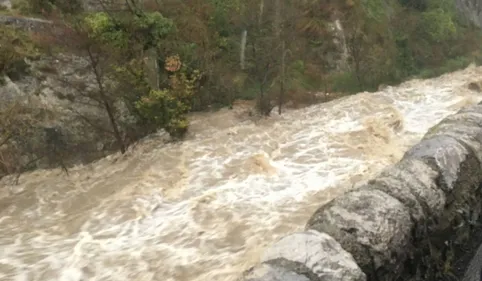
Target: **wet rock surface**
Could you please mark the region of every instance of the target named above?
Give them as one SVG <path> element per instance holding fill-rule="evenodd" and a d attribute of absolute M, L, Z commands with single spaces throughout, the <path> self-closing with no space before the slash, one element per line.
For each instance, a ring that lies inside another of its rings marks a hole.
<path fill-rule="evenodd" d="M 463 276 L 462 281 L 480 281 L 482 278 L 482 245 L 477 248 Z"/>
<path fill-rule="evenodd" d="M 287 280 L 300 281 L 344 280 L 349 281 L 367 281 L 366 276 L 356 263 L 351 254 L 344 250 L 339 243 L 335 241 L 332 237 L 324 233 L 320 233 L 314 230 L 309 230 L 302 232 L 294 233 L 279 240 L 265 252 L 261 260 L 261 265 L 247 272 L 243 280 L 250 281 L 283 281 Z"/>
<path fill-rule="evenodd" d="M 352 254 L 358 264 L 367 275 L 370 281 L 374 273 L 370 271 L 385 270 L 393 273 L 401 271 L 399 262 L 406 258 L 407 248 L 411 247 L 409 238 L 412 225 L 408 211 L 400 201 L 381 191 L 365 187 L 346 194 L 334 200 L 316 211 L 307 224 L 307 228 L 330 234 L 334 238 L 341 244 L 343 248 Z"/>
<path fill-rule="evenodd" d="M 339 243 L 335 241 L 332 237 L 324 233 L 320 233 L 314 230 L 307 231 L 293 234 L 285 237 L 274 244 L 274 246 L 267 250 L 262 258 L 262 262 L 273 265 L 281 266 L 299 274 L 309 277 L 309 280 L 336 280 L 359 281 L 367 280 L 365 275 L 357 265 L 351 254 L 344 250 Z"/>
<path fill-rule="evenodd" d="M 311 281 L 306 276 L 290 271 L 284 268 L 266 264 L 263 264 L 258 267 L 251 270 L 251 271 L 247 272 L 243 280 L 248 281 Z"/>
<path fill-rule="evenodd" d="M 309 280 L 393 280 L 448 280 L 455 277 L 461 278 L 473 257 L 464 281 L 480 280 L 481 254 L 474 255 L 482 240 L 480 218 L 482 194 L 481 190 L 482 176 L 482 104 L 465 108 L 443 120 L 429 131 L 421 141 L 410 149 L 399 162 L 383 170 L 379 175 L 358 188 L 335 199 L 318 209 L 307 223 L 306 232 L 293 234 L 282 239 L 266 250 L 261 267 L 280 268 L 305 277 Z M 358 271 L 351 262 L 352 258 L 365 275 L 343 275 L 350 267 L 354 273 Z M 351 255 L 334 254 L 337 243 Z M 281 273 L 270 272 L 267 276 L 274 276 Z M 252 280 L 278 280 L 265 278 Z"/>

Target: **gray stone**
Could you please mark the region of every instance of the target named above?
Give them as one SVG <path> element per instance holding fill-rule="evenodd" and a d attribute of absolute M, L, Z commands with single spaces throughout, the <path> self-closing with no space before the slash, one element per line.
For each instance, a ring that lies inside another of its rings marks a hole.
<path fill-rule="evenodd" d="M 446 201 L 444 191 L 436 185 L 436 181 L 439 175 L 438 171 L 421 161 L 416 159 L 404 159 L 396 164 L 391 166 L 384 170 L 374 179 L 369 181 L 368 188 L 382 191 L 397 199 L 405 205 L 409 211 L 414 221 L 421 223 L 429 216 L 439 217 L 443 212 Z"/>
<path fill-rule="evenodd" d="M 470 232 L 470 225 L 480 217 L 481 209 L 481 193 L 480 186 L 482 179 L 481 165 L 475 151 L 456 139 L 457 136 L 435 135 L 431 137 L 429 136 L 411 149 L 405 154 L 404 159 L 408 158 L 421 160 L 432 167 L 439 172 L 441 176 L 437 179 L 437 185 L 444 190 L 446 197 L 446 201 L 443 214 L 437 223 L 436 229 L 432 229 L 433 236 L 446 237 L 450 236 L 457 243 L 464 243 L 469 238 Z"/>
<path fill-rule="evenodd" d="M 362 281 L 366 280 L 366 276 L 358 266 L 354 260 L 352 255 L 343 249 L 339 243 L 334 240 L 330 235 L 313 230 L 295 233 L 285 237 L 278 241 L 266 251 L 262 258 L 262 262 L 286 268 L 291 271 L 308 276 L 311 281 L 333 280 L 348 281 Z"/>
<path fill-rule="evenodd" d="M 437 125 L 432 128 L 424 137 L 424 139 L 429 139 L 434 137 L 443 135 L 452 137 L 471 149 L 481 163 L 482 163 L 482 105 L 475 105 L 462 109 L 456 114 L 449 116 L 443 120 Z"/>
<path fill-rule="evenodd" d="M 462 281 L 480 281 L 482 278 L 482 244 L 477 250 L 475 254 L 469 264 L 463 277 Z"/>
<path fill-rule="evenodd" d="M 351 253 L 357 263 L 367 275 L 368 281 L 375 277 L 379 280 L 391 280 L 400 275 L 403 268 L 403 264 L 411 247 L 410 239 L 412 224 L 409 212 L 401 202 L 389 195 L 379 190 L 367 190 L 362 188 L 342 195 L 318 209 L 308 222 L 307 228 L 327 233 L 337 240 L 345 250 Z"/>
<path fill-rule="evenodd" d="M 285 269 L 284 268 L 266 264 L 260 264 L 252 269 L 245 273 L 245 276 L 240 280 L 247 281 L 311 281 L 307 277 Z"/>
<path fill-rule="evenodd" d="M 11 1 L 9 0 L 0 0 L 0 8 L 4 7 L 6 9 L 11 9 L 12 5 Z"/>
<path fill-rule="evenodd" d="M 0 15 L 0 24 L 6 25 L 10 25 L 16 28 L 19 28 L 24 30 L 33 31 L 37 31 L 35 32 L 46 30 L 52 26 L 52 22 L 50 21 L 37 18 L 26 17 L 14 16 L 4 15 Z"/>
<path fill-rule="evenodd" d="M 441 180 L 439 184 L 446 192 L 450 192 L 455 189 L 457 181 L 460 181 L 462 176 L 469 176 L 470 178 L 477 177 L 474 173 L 478 173 L 480 165 L 476 157 L 461 143 L 452 137 L 443 135 L 438 135 L 431 138 L 425 139 L 410 149 L 403 157 L 406 158 L 419 159 L 430 165 L 441 173 Z"/>
<path fill-rule="evenodd" d="M 475 26 L 482 27 L 482 3 L 478 0 L 455 0 L 455 6 L 460 16 L 460 19 L 465 21 L 465 22 L 470 24 L 474 24 Z"/>

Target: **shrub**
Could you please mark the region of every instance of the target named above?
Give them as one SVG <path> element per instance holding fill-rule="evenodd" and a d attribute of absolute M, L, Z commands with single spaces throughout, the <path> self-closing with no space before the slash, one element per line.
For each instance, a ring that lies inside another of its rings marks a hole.
<path fill-rule="evenodd" d="M 169 81 L 170 87 L 166 89 L 158 90 L 152 90 L 145 96 L 135 103 L 141 118 L 152 124 L 156 127 L 165 129 L 172 137 L 177 138 L 181 137 L 186 133 L 188 126 L 186 115 L 191 109 L 192 100 L 195 92 L 196 84 L 199 80 L 201 76 L 199 71 L 194 71 L 188 75 L 185 70 L 181 69 L 181 62 L 178 56 L 170 56 L 166 61 L 165 69 L 174 72 L 170 77 Z"/>
<path fill-rule="evenodd" d="M 27 68 L 24 59 L 26 58 L 35 56 L 37 52 L 29 37 L 24 33 L 8 26 L 0 26 L 0 76 L 7 75 L 15 78 L 25 72 Z"/>
<path fill-rule="evenodd" d="M 441 8 L 437 8 L 432 10 L 422 13 L 422 29 L 425 34 L 434 42 L 441 42 L 452 38 L 456 33 L 456 27 L 454 22 L 450 13 L 445 11 Z"/>

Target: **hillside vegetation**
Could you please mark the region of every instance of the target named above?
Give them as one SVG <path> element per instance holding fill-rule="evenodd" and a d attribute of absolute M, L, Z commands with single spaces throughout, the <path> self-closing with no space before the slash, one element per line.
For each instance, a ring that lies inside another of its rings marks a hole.
<path fill-rule="evenodd" d="M 110 148 L 125 152 L 128 146 L 140 138 L 159 129 L 164 129 L 177 139 L 182 137 L 188 129 L 187 112 L 230 106 L 238 99 L 255 99 L 259 114 L 268 116 L 277 105 L 280 114 L 284 106 L 296 106 L 329 100 L 327 95 L 315 95 L 319 92 L 348 94 L 366 90 L 376 90 L 381 84 L 394 84 L 411 77 L 429 77 L 460 68 L 480 59 L 481 34 L 477 28 L 465 24 L 456 12 L 453 0 L 181 0 L 128 0 L 118 2 L 90 1 L 89 6 L 79 0 L 13 0 L 13 9 L 2 13 L 45 18 L 53 21 L 55 28 L 29 33 L 7 26 L 0 26 L 0 73 L 11 81 L 29 75 L 28 62 L 45 57 L 72 55 L 83 58 L 89 80 L 82 83 L 65 78 L 64 85 L 76 90 L 76 97 L 70 97 L 71 102 L 94 107 L 105 116 L 106 124 L 76 111 L 76 105 L 69 107 L 89 127 L 113 142 Z M 0 122 L 0 175 L 20 171 L 38 165 L 38 159 L 56 157 L 48 163 L 63 164 L 70 148 L 68 142 L 48 150 L 25 142 L 25 137 L 37 129 L 42 112 L 14 102 L 2 107 Z M 51 65 L 44 71 L 56 72 Z"/>

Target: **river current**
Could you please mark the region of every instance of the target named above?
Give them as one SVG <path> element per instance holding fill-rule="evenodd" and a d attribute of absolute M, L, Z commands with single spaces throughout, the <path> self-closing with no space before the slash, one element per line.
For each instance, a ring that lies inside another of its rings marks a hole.
<path fill-rule="evenodd" d="M 40 170 L 23 174 L 15 185 L 9 177 L 0 180 L 0 281 L 92 281 L 96 280 L 137 281 L 235 281 L 243 271 L 256 263 L 263 249 L 287 233 L 302 229 L 310 216 L 320 205 L 362 183 L 401 158 L 404 152 L 419 140 L 430 127 L 462 107 L 482 101 L 482 93 L 469 90 L 468 83 L 480 81 L 482 68 L 472 67 L 429 80 L 413 80 L 373 93 L 361 93 L 329 102 L 295 110 L 288 110 L 280 116 L 276 114 L 266 119 L 254 120 L 247 116 L 244 105 L 240 104 L 233 110 L 226 109 L 215 113 L 193 114 L 190 137 L 184 142 L 164 144 L 162 134 L 151 136 L 129 150 L 125 155 L 115 154 L 88 165 L 75 166 L 66 176 L 60 169 Z"/>

